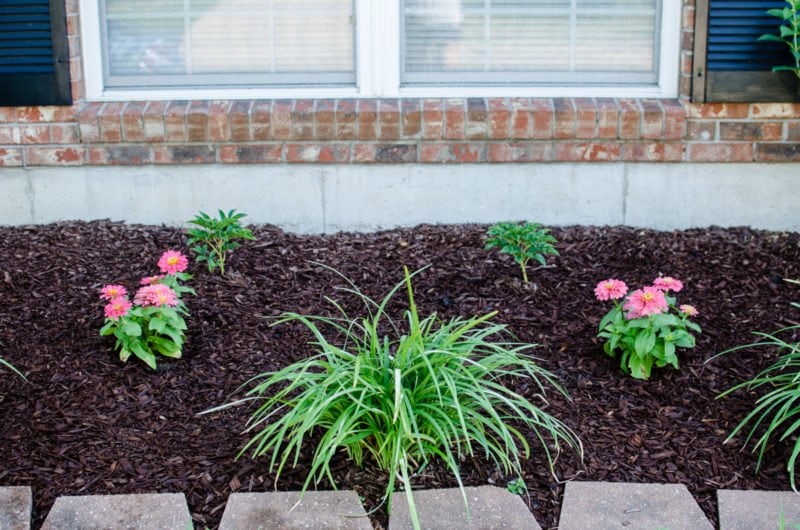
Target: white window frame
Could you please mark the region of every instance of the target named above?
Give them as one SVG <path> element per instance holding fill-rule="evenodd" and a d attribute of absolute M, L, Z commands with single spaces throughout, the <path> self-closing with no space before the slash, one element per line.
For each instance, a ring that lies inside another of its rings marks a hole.
<path fill-rule="evenodd" d="M 356 0 L 356 87 L 254 88 L 215 88 L 106 89 L 103 84 L 99 0 L 80 1 L 81 31 L 86 99 L 92 101 L 232 99 L 315 98 L 483 97 L 601 97 L 674 98 L 678 97 L 679 66 L 680 62 L 681 0 L 663 0 L 661 18 L 657 85 L 603 86 L 470 86 L 400 87 L 400 0 Z"/>

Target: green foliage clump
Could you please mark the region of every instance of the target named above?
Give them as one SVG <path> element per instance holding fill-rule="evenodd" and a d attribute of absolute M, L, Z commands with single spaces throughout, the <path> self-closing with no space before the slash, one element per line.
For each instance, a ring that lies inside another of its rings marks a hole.
<path fill-rule="evenodd" d="M 549 234 L 549 230 L 536 223 L 526 222 L 522 223 L 502 222 L 490 227 L 487 232 L 486 249 L 497 248 L 502 252 L 511 255 L 521 268 L 524 282 L 528 284 L 527 265 L 531 258 L 542 266 L 546 266 L 546 255 L 559 255 L 554 245 L 557 239 Z"/>
<path fill-rule="evenodd" d="M 773 72 L 782 71 L 791 71 L 796 77 L 800 78 L 800 0 L 786 0 L 787 7 L 777 9 L 771 9 L 767 11 L 768 14 L 781 19 L 778 35 L 768 34 L 761 35 L 758 40 L 777 42 L 787 45 L 793 58 L 794 64 L 777 66 L 773 67 Z"/>
<path fill-rule="evenodd" d="M 186 231 L 189 237 L 187 242 L 195 253 L 197 262 L 206 262 L 210 273 L 218 268 L 221 276 L 225 274 L 225 264 L 228 253 L 239 247 L 237 240 L 256 240 L 249 229 L 242 227 L 240 221 L 247 215 L 231 210 L 226 213 L 219 209 L 217 218 L 213 218 L 202 211 L 188 223 L 197 226 Z"/>

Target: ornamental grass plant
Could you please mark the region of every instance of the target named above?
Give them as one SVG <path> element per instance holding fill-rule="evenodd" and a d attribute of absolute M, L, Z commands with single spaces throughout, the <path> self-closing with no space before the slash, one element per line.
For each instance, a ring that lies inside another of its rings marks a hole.
<path fill-rule="evenodd" d="M 295 322 L 303 324 L 311 333 L 316 354 L 277 371 L 257 375 L 247 398 L 213 410 L 239 404 L 249 399 L 262 401 L 248 422 L 248 431 L 255 433 L 239 454 L 250 452 L 253 458 L 269 455 L 269 468 L 279 476 L 285 467 L 298 465 L 304 444 L 316 440 L 311 467 L 302 491 L 326 478 L 334 484 L 330 461 L 341 449 L 360 467 L 368 457 L 389 474 L 384 499 L 388 503 L 399 482 L 403 486 L 415 529 L 420 527 L 413 499 L 411 476 L 437 457 L 452 471 L 468 507 L 458 467 L 461 460 L 480 452 L 507 474 L 521 475 L 520 458 L 528 458 L 532 452 L 527 438 L 533 434 L 551 469 L 564 445 L 582 454 L 582 443 L 567 426 L 521 395 L 506 388 L 501 381 L 507 377 L 531 379 L 543 397 L 547 386 L 566 396 L 565 390 L 526 353 L 533 345 L 508 342 L 505 325 L 490 323 L 496 312 L 479 317 L 455 318 L 443 323 L 435 313 L 421 319 L 415 303 L 411 279 L 414 275 L 405 270 L 405 277 L 379 303 L 368 297 L 343 275 L 349 286 L 341 290 L 356 295 L 365 305 L 366 316 L 350 317 L 339 303 L 329 299 L 340 315 L 335 318 L 284 313 L 275 324 Z M 387 305 L 405 285 L 409 304 L 402 324 L 387 316 Z M 328 338 L 329 331 L 339 339 L 336 344 Z"/>

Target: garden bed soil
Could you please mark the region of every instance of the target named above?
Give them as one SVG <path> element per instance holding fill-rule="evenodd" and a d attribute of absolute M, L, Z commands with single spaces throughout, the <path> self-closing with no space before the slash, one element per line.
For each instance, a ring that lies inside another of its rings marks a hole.
<path fill-rule="evenodd" d="M 180 229 L 102 222 L 0 228 L 0 354 L 26 374 L 27 383 L 7 370 L 0 370 L 0 485 L 32 486 L 34 497 L 34 528 L 40 526 L 57 495 L 184 492 L 197 527 L 217 527 L 230 492 L 272 490 L 276 485 L 265 459 L 235 458 L 245 442 L 247 407 L 199 416 L 199 412 L 242 395 L 239 386 L 257 373 L 282 367 L 310 354 L 309 334 L 299 325 L 270 326 L 272 317 L 286 311 L 314 314 L 333 312 L 324 297 L 330 294 L 355 312 L 358 302 L 333 288 L 344 282 L 310 261 L 325 263 L 353 279 L 368 295 L 379 299 L 402 278 L 404 264 L 413 269 L 431 265 L 413 280 L 421 315 L 436 311 L 443 319 L 499 311 L 497 318 L 521 341 L 539 343 L 533 354 L 566 386 L 572 401 L 550 391 L 545 405 L 525 381 L 508 381 L 517 390 L 535 400 L 581 435 L 586 452 L 583 464 L 573 452 L 562 453 L 556 465 L 557 481 L 549 473 L 540 450 L 524 462 L 524 479 L 529 489 L 528 505 L 543 528 L 556 526 L 564 480 L 684 483 L 712 521 L 717 519 L 714 501 L 716 489 L 789 490 L 785 462 L 790 449 L 786 442 L 770 448 L 758 473 L 754 454 L 741 450 L 742 436 L 725 446 L 722 441 L 753 405 L 757 394 L 740 392 L 719 401 L 716 395 L 767 366 L 776 356 L 766 349 L 735 352 L 706 364 L 715 353 L 753 340 L 752 331 L 768 331 L 798 322 L 798 287 L 782 279 L 800 277 L 800 239 L 796 233 L 773 233 L 742 228 L 661 232 L 619 227 L 571 227 L 554 230 L 561 256 L 549 259 L 551 266 L 530 272 L 531 284 L 522 285 L 518 266 L 507 256 L 483 250 L 486 226 L 422 226 L 373 234 L 291 235 L 272 227 L 255 227 L 256 240 L 233 253 L 226 278 L 211 274 L 196 263 L 190 266 L 197 295 L 187 299 L 191 315 L 183 360 L 160 359 L 156 373 L 134 359 L 123 365 L 113 352 L 113 339 L 97 335 L 104 319 L 97 291 L 106 283 L 120 283 L 133 290 L 141 277 L 157 273 L 156 260 L 167 248 L 186 249 Z M 703 331 L 694 350 L 680 350 L 681 370 L 657 369 L 650 381 L 637 381 L 621 374 L 617 361 L 604 355 L 595 327 L 610 305 L 595 300 L 592 291 L 597 281 L 615 276 L 634 288 L 649 283 L 659 274 L 675 276 L 686 284 L 677 301 L 696 305 Z M 338 456 L 334 471 L 337 487 L 355 489 L 375 508 L 387 478 L 370 465 L 360 470 Z M 464 485 L 506 484 L 509 479 L 478 455 L 462 462 Z M 421 488 L 456 486 L 446 469 L 433 464 L 413 480 Z M 277 489 L 294 491 L 302 485 L 309 463 L 307 458 L 281 476 Z M 387 524 L 384 507 L 373 514 L 376 526 Z M 399 317 L 404 307 L 401 297 L 391 310 Z"/>

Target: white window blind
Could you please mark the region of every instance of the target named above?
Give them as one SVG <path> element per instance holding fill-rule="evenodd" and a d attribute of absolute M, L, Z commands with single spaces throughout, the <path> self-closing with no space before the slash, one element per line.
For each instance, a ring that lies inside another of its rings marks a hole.
<path fill-rule="evenodd" d="M 354 0 L 101 0 L 104 83 L 106 87 L 181 87 L 212 86 L 216 87 L 354 85 L 356 81 L 355 64 L 355 26 Z"/>
<path fill-rule="evenodd" d="M 406 86 L 491 84 L 496 85 L 590 84 L 615 85 L 656 83 L 658 79 L 659 36 L 661 0 L 401 0 L 401 83 Z"/>

